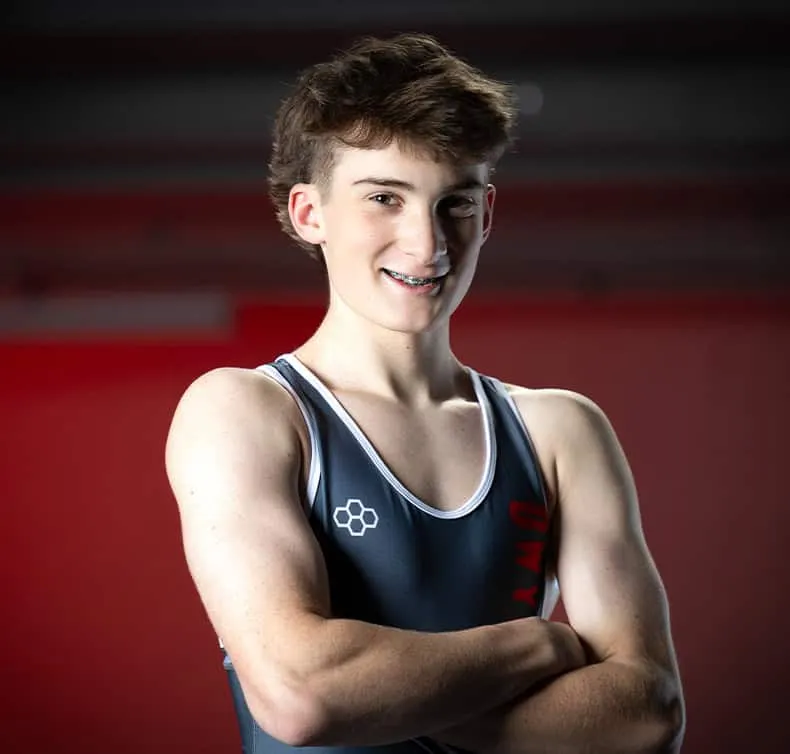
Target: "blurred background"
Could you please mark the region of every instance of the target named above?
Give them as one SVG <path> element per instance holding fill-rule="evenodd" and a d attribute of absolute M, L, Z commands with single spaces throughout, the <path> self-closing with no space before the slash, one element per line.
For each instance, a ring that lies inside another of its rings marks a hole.
<path fill-rule="evenodd" d="M 474 293 L 456 316 L 454 350 L 478 369 L 527 386 L 563 386 L 591 396 L 611 417 L 637 476 L 647 538 L 666 583 L 690 716 L 684 752 L 786 752 L 790 746 L 784 699 L 790 613 L 782 602 L 788 588 L 787 426 L 790 419 L 790 13 L 781 2 L 713 0 L 697 12 L 678 0 L 401 1 L 385 4 L 312 0 L 294 3 L 31 0 L 4 8 L 0 33 L 0 428 L 0 480 L 4 517 L 0 531 L 6 661 L 0 752 L 228 753 L 241 750 L 216 643 L 183 563 L 177 513 L 164 476 L 163 450 L 169 419 L 182 390 L 201 372 L 222 364 L 255 366 L 297 346 L 322 317 L 324 297 L 320 270 L 278 230 L 264 185 L 274 110 L 300 68 L 330 55 L 364 33 L 430 32 L 467 60 L 518 87 L 521 114 L 517 146 L 500 164 L 494 234 L 485 248 Z"/>

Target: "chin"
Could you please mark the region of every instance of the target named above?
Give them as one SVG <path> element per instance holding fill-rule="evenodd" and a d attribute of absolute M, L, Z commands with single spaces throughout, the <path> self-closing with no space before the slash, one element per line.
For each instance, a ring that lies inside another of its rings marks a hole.
<path fill-rule="evenodd" d="M 459 303 L 459 292 L 454 284 L 433 297 L 403 297 L 399 295 L 393 296 L 388 288 L 374 292 L 368 291 L 364 297 L 339 294 L 337 297 L 348 311 L 352 312 L 360 319 L 377 328 L 406 335 L 418 335 L 429 332 L 445 324 Z"/>
<path fill-rule="evenodd" d="M 396 332 L 405 335 L 417 336 L 428 332 L 432 330 L 436 323 L 437 322 L 431 322 L 426 324 L 406 323 L 384 324 L 383 327 L 391 332 Z"/>
<path fill-rule="evenodd" d="M 445 306 L 438 305 L 434 310 L 412 311 L 390 311 L 384 317 L 380 311 L 374 319 L 378 325 L 388 330 L 405 334 L 417 335 L 431 331 L 441 324 L 445 323 L 448 317 Z"/>

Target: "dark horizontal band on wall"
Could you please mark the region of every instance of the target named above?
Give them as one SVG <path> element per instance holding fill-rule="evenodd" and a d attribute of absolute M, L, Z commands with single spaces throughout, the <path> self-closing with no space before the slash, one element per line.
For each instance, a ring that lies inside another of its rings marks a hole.
<path fill-rule="evenodd" d="M 553 21 L 513 21 L 493 19 L 487 23 L 464 24 L 461 17 L 454 23 L 419 23 L 419 30 L 434 35 L 451 48 L 478 64 L 510 61 L 515 57 L 522 63 L 538 60 L 652 60 L 712 62 L 717 59 L 788 57 L 790 14 L 750 14 L 743 12 L 737 15 L 684 15 L 622 19 L 593 17 Z M 364 34 L 388 34 L 405 30 L 402 24 L 356 27 L 350 19 L 337 28 L 284 28 L 271 25 L 247 28 L 154 30 L 111 28 L 82 31 L 76 29 L 51 32 L 23 26 L 14 32 L 0 34 L 0 62 L 8 72 L 25 75 L 69 69 L 100 70 L 107 76 L 125 70 L 181 70 L 198 67 L 269 66 L 301 66 L 326 58 Z"/>
<path fill-rule="evenodd" d="M 43 190 L 0 192 L 0 244 L 7 247 L 61 244 L 91 240 L 106 234 L 122 233 L 127 241 L 131 235 L 165 231 L 188 238 L 192 232 L 210 243 L 212 231 L 223 235 L 218 240 L 232 241 L 234 236 L 247 236 L 254 240 L 279 240 L 281 233 L 264 186 L 226 189 L 196 185 L 156 191 L 114 190 Z M 577 219 L 592 222 L 628 221 L 643 218 L 693 217 L 728 218 L 741 215 L 753 218 L 787 218 L 787 197 L 790 193 L 790 179 L 721 180 L 586 181 L 551 181 L 500 186 L 496 202 L 497 222 L 546 218 Z"/>

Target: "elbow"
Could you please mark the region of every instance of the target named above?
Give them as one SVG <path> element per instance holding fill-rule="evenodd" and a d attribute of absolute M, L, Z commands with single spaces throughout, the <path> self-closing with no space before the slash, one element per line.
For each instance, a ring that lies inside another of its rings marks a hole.
<path fill-rule="evenodd" d="M 645 749 L 646 754 L 675 754 L 680 751 L 686 727 L 686 715 L 683 697 L 679 682 L 675 678 L 671 683 L 667 682 L 662 684 L 662 688 L 656 692 L 653 720 L 651 741 L 649 746 Z"/>
<path fill-rule="evenodd" d="M 265 732 L 282 743 L 294 747 L 325 745 L 327 736 L 329 718 L 326 706 L 316 695 L 309 692 L 301 685 L 280 680 L 269 684 L 266 689 L 260 689 L 249 695 L 249 709 L 254 720 Z"/>
<path fill-rule="evenodd" d="M 661 754 L 674 754 L 680 751 L 686 727 L 686 719 L 685 706 L 682 697 L 679 693 L 664 714 L 662 722 L 662 736 L 659 748 L 656 750 Z"/>
<path fill-rule="evenodd" d="M 324 726 L 320 723 L 320 718 L 306 703 L 293 707 L 281 704 L 259 709 L 254 716 L 260 727 L 271 736 L 287 746 L 298 747 L 318 746 L 324 744 Z"/>

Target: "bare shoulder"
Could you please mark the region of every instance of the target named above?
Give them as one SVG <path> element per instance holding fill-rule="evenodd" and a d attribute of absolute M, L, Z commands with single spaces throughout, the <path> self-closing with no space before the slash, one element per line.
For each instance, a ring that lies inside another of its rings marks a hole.
<path fill-rule="evenodd" d="M 186 388 L 176 408 L 174 422 L 193 413 L 227 412 L 242 413 L 252 409 L 252 413 L 247 416 L 251 420 L 264 415 L 270 416 L 288 412 L 293 402 L 289 400 L 284 390 L 260 370 L 230 367 L 219 367 L 201 375 Z"/>
<path fill-rule="evenodd" d="M 604 411 L 590 398 L 580 393 L 565 389 L 551 388 L 535 389 L 509 384 L 506 387 L 522 417 L 535 446 L 542 465 L 549 467 L 556 481 L 557 467 L 562 465 L 563 461 L 588 451 L 592 448 L 608 446 L 615 440 L 613 428 Z"/>
<path fill-rule="evenodd" d="M 259 370 L 224 367 L 206 372 L 187 387 L 176 406 L 167 437 L 165 458 L 167 474 L 179 505 L 189 500 L 208 499 L 205 490 L 233 479 L 236 486 L 267 472 L 263 465 L 267 459 L 282 464 L 296 464 L 300 448 L 300 427 L 302 423 L 297 406 L 285 390 Z M 194 494 L 197 486 L 203 490 L 203 494 Z"/>
<path fill-rule="evenodd" d="M 516 405 L 523 414 L 528 414 L 536 421 L 548 421 L 564 433 L 573 429 L 576 425 L 605 420 L 605 416 L 601 408 L 590 398 L 580 393 L 565 389 L 555 388 L 543 388 L 537 389 L 508 384 L 506 388 L 512 397 Z"/>

